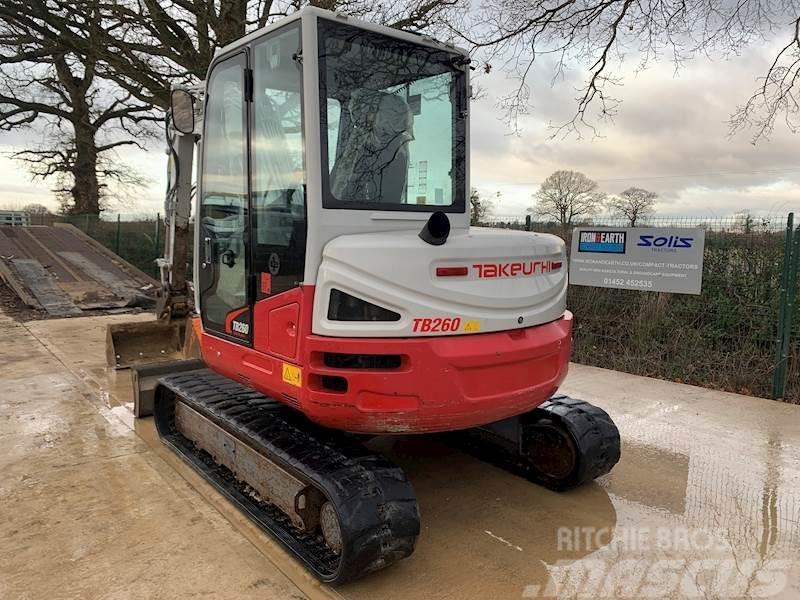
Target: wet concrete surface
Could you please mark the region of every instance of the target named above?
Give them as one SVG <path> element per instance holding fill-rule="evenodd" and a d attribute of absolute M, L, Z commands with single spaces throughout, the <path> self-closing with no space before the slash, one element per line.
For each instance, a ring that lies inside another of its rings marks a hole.
<path fill-rule="evenodd" d="M 108 389 L 90 385 L 89 375 L 103 350 L 88 318 L 63 321 L 33 333 L 0 314 L 0 554 L 0 599 L 169 598 L 305 598 L 304 594 L 182 478 L 131 428 L 132 419 L 120 418 L 131 411 L 115 403 Z M 36 337 L 51 332 L 62 345 L 60 356 L 53 355 Z M 71 332 L 64 338 L 57 337 L 62 330 Z"/>
<path fill-rule="evenodd" d="M 87 318 L 17 324 L 0 320 L 0 598 L 254 597 L 445 598 L 800 598 L 800 407 L 574 365 L 563 391 L 603 406 L 618 423 L 623 437 L 623 459 L 612 473 L 591 485 L 562 494 L 551 493 L 427 438 L 387 438 L 373 442 L 406 470 L 419 498 L 423 529 L 414 555 L 396 566 L 334 591 L 314 583 L 307 573 L 193 472 L 159 444 L 150 419 L 133 421 L 129 373 L 107 371 L 103 347 L 106 323 L 130 320 L 131 316 Z"/>

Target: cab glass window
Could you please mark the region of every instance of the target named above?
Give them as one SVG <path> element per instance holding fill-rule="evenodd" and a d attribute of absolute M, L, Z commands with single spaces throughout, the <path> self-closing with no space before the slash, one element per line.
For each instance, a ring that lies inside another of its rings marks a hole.
<path fill-rule="evenodd" d="M 254 272 L 263 275 L 259 280 L 270 284 L 258 287 L 260 292 L 271 294 L 279 293 L 296 286 L 303 278 L 306 239 L 306 209 L 302 95 L 302 66 L 300 60 L 300 32 L 298 26 L 292 25 L 277 31 L 256 43 L 253 48 L 253 102 L 252 147 L 253 164 L 252 179 L 252 235 Z"/>
<path fill-rule="evenodd" d="M 461 210 L 464 204 L 464 187 L 466 84 L 460 55 L 435 48 L 426 47 L 320 18 L 319 25 L 319 55 L 322 137 L 324 206 L 328 208 L 361 208 L 385 210 Z"/>

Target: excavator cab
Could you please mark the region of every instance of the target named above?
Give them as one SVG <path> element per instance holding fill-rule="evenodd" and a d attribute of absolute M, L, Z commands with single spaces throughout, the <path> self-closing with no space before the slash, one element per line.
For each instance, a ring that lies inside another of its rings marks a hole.
<path fill-rule="evenodd" d="M 200 139 L 194 235 L 195 330 L 203 363 L 184 369 L 151 371 L 154 416 L 161 438 L 323 580 L 341 584 L 411 554 L 420 527 L 412 487 L 401 470 L 358 442 L 359 435 L 446 433 L 456 435 L 470 450 L 550 488 L 565 489 L 607 473 L 619 458 L 619 434 L 605 411 L 586 403 L 554 394 L 565 376 L 570 355 L 572 316 L 566 309 L 567 272 L 564 242 L 553 235 L 470 227 L 468 210 L 469 58 L 467 52 L 430 38 L 367 23 L 308 6 L 284 20 L 247 36 L 219 51 L 210 66 L 201 101 L 178 95 L 172 109 L 175 132 Z M 175 198 L 188 198 L 185 184 Z M 191 165 L 178 164 L 184 176 Z"/>
<path fill-rule="evenodd" d="M 301 293 L 315 285 L 325 243 L 344 234 L 420 227 L 436 209 L 457 215 L 465 226 L 467 84 L 468 58 L 453 47 L 396 31 L 389 36 L 342 17 L 311 12 L 221 53 L 210 68 L 206 91 L 197 235 L 197 299 L 204 330 L 230 341 L 297 359 L 301 313 L 313 311 L 305 303 L 313 296 Z M 267 318 L 253 328 L 254 312 Z M 270 328 L 267 337 L 256 330 Z"/>

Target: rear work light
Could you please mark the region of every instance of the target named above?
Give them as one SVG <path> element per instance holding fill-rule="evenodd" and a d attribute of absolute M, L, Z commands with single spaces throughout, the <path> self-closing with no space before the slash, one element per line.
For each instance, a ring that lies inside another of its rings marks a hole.
<path fill-rule="evenodd" d="M 436 267 L 436 277 L 460 276 L 464 276 L 468 275 L 468 267 L 464 266 L 460 267 Z"/>
<path fill-rule="evenodd" d="M 385 308 L 376 305 L 336 289 L 332 289 L 330 293 L 328 312 L 328 320 L 335 321 L 400 321 L 400 314 Z"/>

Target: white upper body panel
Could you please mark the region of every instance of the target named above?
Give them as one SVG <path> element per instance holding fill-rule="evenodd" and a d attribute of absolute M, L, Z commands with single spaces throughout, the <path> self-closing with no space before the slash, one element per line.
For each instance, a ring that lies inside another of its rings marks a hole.
<path fill-rule="evenodd" d="M 341 236 L 326 245 L 318 272 L 312 331 L 317 334 L 331 336 L 386 337 L 475 333 L 507 330 L 547 323 L 561 317 L 565 309 L 567 278 L 565 246 L 561 239 L 552 235 L 474 227 L 453 231 L 445 244 L 435 247 L 419 239 L 418 230 L 389 231 L 367 234 Z M 337 321 L 328 319 L 328 303 L 332 288 L 399 314 L 398 321 Z M 437 267 L 466 268 L 467 275 L 437 277 Z M 436 319 L 448 319 L 445 330 L 435 324 Z"/>

